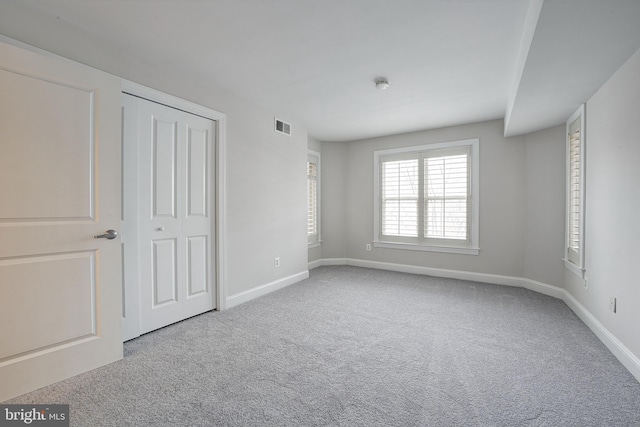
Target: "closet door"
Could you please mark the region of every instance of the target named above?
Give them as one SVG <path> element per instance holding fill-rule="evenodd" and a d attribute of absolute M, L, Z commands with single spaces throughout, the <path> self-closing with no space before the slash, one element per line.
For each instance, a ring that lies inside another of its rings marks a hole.
<path fill-rule="evenodd" d="M 95 368 L 122 358 L 121 317 L 122 268 L 119 237 L 121 189 L 120 114 L 120 82 L 117 78 L 69 61 L 42 55 L 0 42 L 0 338 L 0 402 L 16 396 Z"/>
<path fill-rule="evenodd" d="M 215 122 L 211 120 L 139 98 L 131 97 L 137 103 L 138 123 L 138 220 L 137 227 L 138 237 L 140 333 L 145 333 L 198 314 L 214 309 L 215 288 L 213 278 L 213 214 L 214 186 L 212 181 L 214 160 Z"/>

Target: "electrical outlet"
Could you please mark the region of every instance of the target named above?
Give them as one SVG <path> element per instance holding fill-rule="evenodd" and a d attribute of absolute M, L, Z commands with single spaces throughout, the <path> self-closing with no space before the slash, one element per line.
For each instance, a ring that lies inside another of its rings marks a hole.
<path fill-rule="evenodd" d="M 366 251 L 371 251 L 371 244 L 367 243 L 365 246 Z"/>
<path fill-rule="evenodd" d="M 274 265 L 275 267 L 279 267 L 280 265 L 280 258 L 278 257 L 277 256 L 274 260 Z"/>
<path fill-rule="evenodd" d="M 610 296 L 609 307 L 609 308 L 612 313 L 616 313 L 617 305 L 617 301 L 615 296 Z"/>

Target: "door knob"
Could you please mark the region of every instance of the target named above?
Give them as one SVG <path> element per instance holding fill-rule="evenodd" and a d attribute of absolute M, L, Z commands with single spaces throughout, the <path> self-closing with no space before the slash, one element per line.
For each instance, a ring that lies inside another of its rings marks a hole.
<path fill-rule="evenodd" d="M 106 234 L 95 235 L 94 237 L 95 239 L 104 238 L 111 240 L 115 239 L 118 235 L 118 232 L 114 230 L 108 230 L 104 233 Z"/>

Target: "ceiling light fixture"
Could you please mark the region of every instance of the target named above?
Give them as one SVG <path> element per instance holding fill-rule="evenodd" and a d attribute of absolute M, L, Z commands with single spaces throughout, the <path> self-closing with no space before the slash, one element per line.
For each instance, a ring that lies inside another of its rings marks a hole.
<path fill-rule="evenodd" d="M 384 90 L 388 88 L 389 87 L 389 83 L 387 79 L 385 78 L 379 78 L 375 80 L 375 84 L 376 88 L 380 90 Z"/>

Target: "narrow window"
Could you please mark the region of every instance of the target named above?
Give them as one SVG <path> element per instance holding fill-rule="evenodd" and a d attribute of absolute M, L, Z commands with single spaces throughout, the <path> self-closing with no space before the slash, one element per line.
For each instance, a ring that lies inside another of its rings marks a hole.
<path fill-rule="evenodd" d="M 567 121 L 567 178 L 566 236 L 565 263 L 568 268 L 583 277 L 584 273 L 584 199 L 585 177 L 585 110 L 584 105 Z"/>
<path fill-rule="evenodd" d="M 320 185 L 320 153 L 310 151 L 308 155 L 307 168 L 307 228 L 308 242 L 310 246 L 314 246 L 320 244 L 320 195 L 319 191 Z"/>

